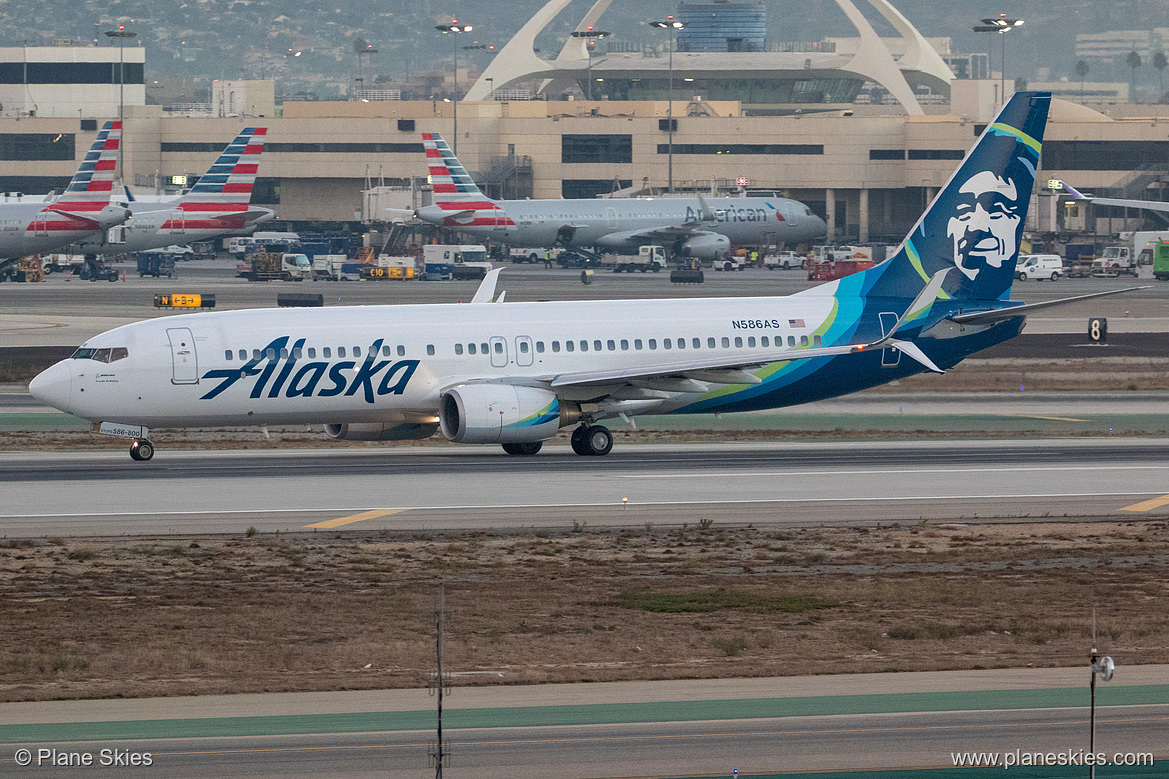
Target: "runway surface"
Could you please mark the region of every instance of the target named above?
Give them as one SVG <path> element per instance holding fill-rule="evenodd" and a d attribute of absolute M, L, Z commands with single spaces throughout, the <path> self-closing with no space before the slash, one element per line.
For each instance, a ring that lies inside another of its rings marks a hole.
<path fill-rule="evenodd" d="M 151 463 L 135 463 L 123 454 L 0 454 L 0 487 L 7 496 L 0 511 L 0 537 L 232 533 L 254 526 L 259 532 L 369 529 L 454 530 L 539 526 L 568 527 L 583 520 L 592 526 L 696 523 L 700 520 L 761 525 L 1032 518 L 1163 517 L 1169 508 L 1169 441 L 1159 439 L 807 444 L 624 445 L 605 458 L 580 458 L 563 445 L 549 446 L 535 458 L 511 458 L 495 448 L 402 447 L 379 450 L 260 452 L 160 452 Z"/>
<path fill-rule="evenodd" d="M 532 777 L 727 776 L 798 772 L 953 766 L 952 753 L 967 751 L 1077 752 L 1086 748 L 1087 711 L 1082 669 L 953 672 L 494 688 L 455 688 L 445 710 L 452 770 L 463 777 Z M 435 725 L 434 706 L 421 689 L 348 693 L 222 696 L 188 699 L 54 702 L 0 705 L 0 716 L 13 724 L 0 727 L 0 766 L 20 747 L 100 754 L 101 748 L 151 753 L 153 776 L 415 776 L 425 769 Z M 1164 665 L 1120 669 L 1116 684 L 1099 686 L 1096 748 L 1110 756 L 1117 752 L 1169 753 L 1169 708 Z M 39 768 L 38 775 L 65 776 L 66 769 Z"/>

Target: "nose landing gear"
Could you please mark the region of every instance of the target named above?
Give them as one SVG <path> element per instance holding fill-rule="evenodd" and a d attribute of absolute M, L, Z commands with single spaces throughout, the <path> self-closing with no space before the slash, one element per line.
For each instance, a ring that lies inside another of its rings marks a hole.
<path fill-rule="evenodd" d="M 584 425 L 580 426 L 573 431 L 571 439 L 571 445 L 574 452 L 583 456 L 605 456 L 613 449 L 613 435 L 604 425 Z"/>
<path fill-rule="evenodd" d="M 130 455 L 133 460 L 138 461 L 149 461 L 154 455 L 154 447 L 153 443 L 145 439 L 135 439 L 132 443 L 130 449 Z"/>

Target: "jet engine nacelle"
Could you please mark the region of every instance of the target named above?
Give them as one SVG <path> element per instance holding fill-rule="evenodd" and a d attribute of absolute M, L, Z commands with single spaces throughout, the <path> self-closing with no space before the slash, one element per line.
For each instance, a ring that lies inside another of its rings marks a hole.
<path fill-rule="evenodd" d="M 419 440 L 431 437 L 438 429 L 438 423 L 419 424 L 415 423 L 338 423 L 340 424 L 325 424 L 325 432 L 330 438 L 340 440 L 379 441 Z"/>
<path fill-rule="evenodd" d="M 503 384 L 471 384 L 449 390 L 441 396 L 439 416 L 442 433 L 450 441 L 462 443 L 524 443 L 541 441 L 554 437 L 560 427 L 575 422 L 580 416 L 579 409 L 573 404 L 561 402 L 554 392 L 544 389 Z"/>
<path fill-rule="evenodd" d="M 685 252 L 691 256 L 704 260 L 714 260 L 725 256 L 730 250 L 730 240 L 724 235 L 716 233 L 703 232 L 694 234 L 683 244 Z"/>

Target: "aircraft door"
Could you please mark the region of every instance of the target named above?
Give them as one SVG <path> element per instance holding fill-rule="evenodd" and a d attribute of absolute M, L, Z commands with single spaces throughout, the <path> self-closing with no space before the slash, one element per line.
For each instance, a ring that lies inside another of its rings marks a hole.
<path fill-rule="evenodd" d="M 507 342 L 505 338 L 501 337 L 493 337 L 490 339 L 491 359 L 491 363 L 493 367 L 506 367 L 509 361 L 508 357 Z"/>
<path fill-rule="evenodd" d="M 527 336 L 519 336 L 515 338 L 516 344 L 516 359 L 517 365 L 526 367 L 532 365 L 534 361 L 532 339 Z"/>
<path fill-rule="evenodd" d="M 42 237 L 48 235 L 48 220 L 41 214 L 39 214 L 33 218 L 32 225 L 33 231 L 35 236 Z"/>
<path fill-rule="evenodd" d="M 616 229 L 618 226 L 618 222 L 617 209 L 613 207 L 606 207 L 605 211 L 608 229 Z"/>
<path fill-rule="evenodd" d="M 899 318 L 898 314 L 894 312 L 881 312 L 879 315 L 881 324 L 882 336 L 888 335 L 896 325 Z M 882 350 L 882 367 L 895 367 L 899 365 L 901 353 L 899 349 L 887 347 Z"/>
<path fill-rule="evenodd" d="M 193 334 L 189 328 L 168 328 L 167 333 L 172 354 L 172 383 L 177 385 L 198 384 L 198 373 L 197 356 Z"/>

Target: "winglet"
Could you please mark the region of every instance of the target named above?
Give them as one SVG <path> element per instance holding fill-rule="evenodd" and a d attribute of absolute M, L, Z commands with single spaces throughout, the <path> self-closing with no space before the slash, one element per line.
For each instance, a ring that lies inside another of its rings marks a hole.
<path fill-rule="evenodd" d="M 1065 181 L 1060 181 L 1061 185 L 1075 200 L 1088 200 L 1088 198 L 1074 188 Z"/>
<path fill-rule="evenodd" d="M 705 199 L 701 193 L 697 193 L 697 197 L 700 205 L 701 221 L 706 222 L 715 222 L 716 218 L 713 212 L 709 207 Z"/>
<path fill-rule="evenodd" d="M 481 304 L 490 303 L 494 295 L 498 278 L 504 268 L 500 267 L 487 271 L 476 293 L 470 302 L 472 304 Z"/>

